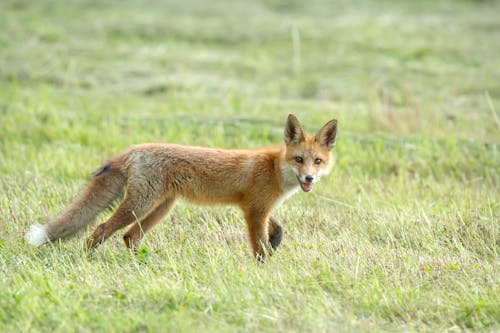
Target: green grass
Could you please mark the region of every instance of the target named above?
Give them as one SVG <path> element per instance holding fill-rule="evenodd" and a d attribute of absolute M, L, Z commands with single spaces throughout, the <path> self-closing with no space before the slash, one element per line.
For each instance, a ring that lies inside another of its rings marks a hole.
<path fill-rule="evenodd" d="M 495 1 L 261 1 L 257 2 L 131 1 L 6 1 L 0 2 L 0 266 L 0 332 L 10 332 L 263 331 L 500 331 L 499 203 L 500 167 L 499 151 L 500 133 L 500 4 Z M 281 142 L 285 118 L 293 111 L 311 132 L 333 117 L 340 120 L 335 169 L 311 194 L 300 193 L 285 203 L 275 214 L 283 223 L 285 237 L 278 253 L 264 264 L 257 264 L 250 255 L 243 218 L 234 207 L 197 207 L 182 203 L 148 235 L 138 257 L 125 251 L 119 234 L 92 254 L 83 249 L 83 237 L 38 248 L 29 247 L 22 238 L 28 227 L 60 212 L 106 159 L 136 142 L 163 141 L 222 147 L 258 147 Z"/>

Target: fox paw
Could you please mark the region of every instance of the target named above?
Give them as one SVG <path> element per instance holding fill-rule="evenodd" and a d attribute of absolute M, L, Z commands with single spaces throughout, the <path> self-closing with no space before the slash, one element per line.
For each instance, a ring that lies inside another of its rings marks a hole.
<path fill-rule="evenodd" d="M 105 224 L 103 223 L 97 227 L 87 241 L 87 248 L 91 249 L 96 247 L 105 241 Z"/>
<path fill-rule="evenodd" d="M 273 250 L 276 250 L 280 244 L 282 240 L 283 234 L 282 228 L 279 224 L 275 223 L 274 222 L 275 233 L 269 238 L 269 242 Z"/>

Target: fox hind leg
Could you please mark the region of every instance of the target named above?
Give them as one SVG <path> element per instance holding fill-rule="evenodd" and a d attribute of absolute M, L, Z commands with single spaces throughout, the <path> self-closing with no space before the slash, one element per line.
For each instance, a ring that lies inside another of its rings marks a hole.
<path fill-rule="evenodd" d="M 88 248 L 93 248 L 107 240 L 114 232 L 134 222 L 140 220 L 149 213 L 149 212 L 154 206 L 155 198 L 148 196 L 134 194 L 128 191 L 126 197 L 113 215 L 104 223 L 99 225 L 88 240 L 87 245 Z"/>
<path fill-rule="evenodd" d="M 156 225 L 173 207 L 175 203 L 175 198 L 169 198 L 164 200 L 147 215 L 141 221 L 134 223 L 124 236 L 124 241 L 127 248 L 132 249 L 136 249 L 140 243 L 146 232 Z"/>

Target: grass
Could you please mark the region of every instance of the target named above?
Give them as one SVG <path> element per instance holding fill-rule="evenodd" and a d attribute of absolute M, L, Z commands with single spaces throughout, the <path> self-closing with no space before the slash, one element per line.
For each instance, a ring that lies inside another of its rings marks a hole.
<path fill-rule="evenodd" d="M 172 2 L 6 1 L 0 3 L 0 256 L 0 331 L 110 332 L 175 331 L 496 331 L 500 329 L 499 246 L 499 180 L 500 30 L 498 1 L 359 1 L 354 5 L 347 1 Z M 258 147 L 280 142 L 287 113 L 294 112 L 311 132 L 333 117 L 340 121 L 335 171 L 310 194 L 297 194 L 274 214 L 283 222 L 285 237 L 278 253 L 262 266 L 251 258 L 242 217 L 234 207 L 197 207 L 182 203 L 148 235 L 138 257 L 125 251 L 119 234 L 93 253 L 84 252 L 82 237 L 38 248 L 31 247 L 21 239 L 28 227 L 59 213 L 100 165 L 111 156 L 136 142 L 163 141 L 223 147 Z"/>

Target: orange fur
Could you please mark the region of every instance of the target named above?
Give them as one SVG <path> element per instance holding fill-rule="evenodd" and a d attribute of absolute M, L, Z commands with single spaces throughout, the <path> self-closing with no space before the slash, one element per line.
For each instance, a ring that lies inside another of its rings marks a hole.
<path fill-rule="evenodd" d="M 127 247 L 134 248 L 139 244 L 145 232 L 152 228 L 175 204 L 177 198 L 182 197 L 196 204 L 231 204 L 239 206 L 243 212 L 247 223 L 250 241 L 254 255 L 262 260 L 266 254 L 277 248 L 281 240 L 283 230 L 271 216 L 272 211 L 286 198 L 297 191 L 299 186 L 308 193 L 321 175 L 328 173 L 331 167 L 331 150 L 335 143 L 337 125 L 335 120 L 329 122 L 314 136 L 305 133 L 294 115 L 289 115 L 285 130 L 285 143 L 276 147 L 244 150 L 231 150 L 186 146 L 168 143 L 150 143 L 138 145 L 115 157 L 95 175 L 80 197 L 59 216 L 40 227 L 47 242 L 73 235 L 92 222 L 99 213 L 120 197 L 121 192 L 126 188 L 125 197 L 115 213 L 104 223 L 98 226 L 86 244 L 92 248 L 103 242 L 119 229 L 132 224 L 124 239 Z M 33 239 L 33 235 L 29 233 L 28 238 Z M 34 241 L 37 245 L 43 242 Z"/>

